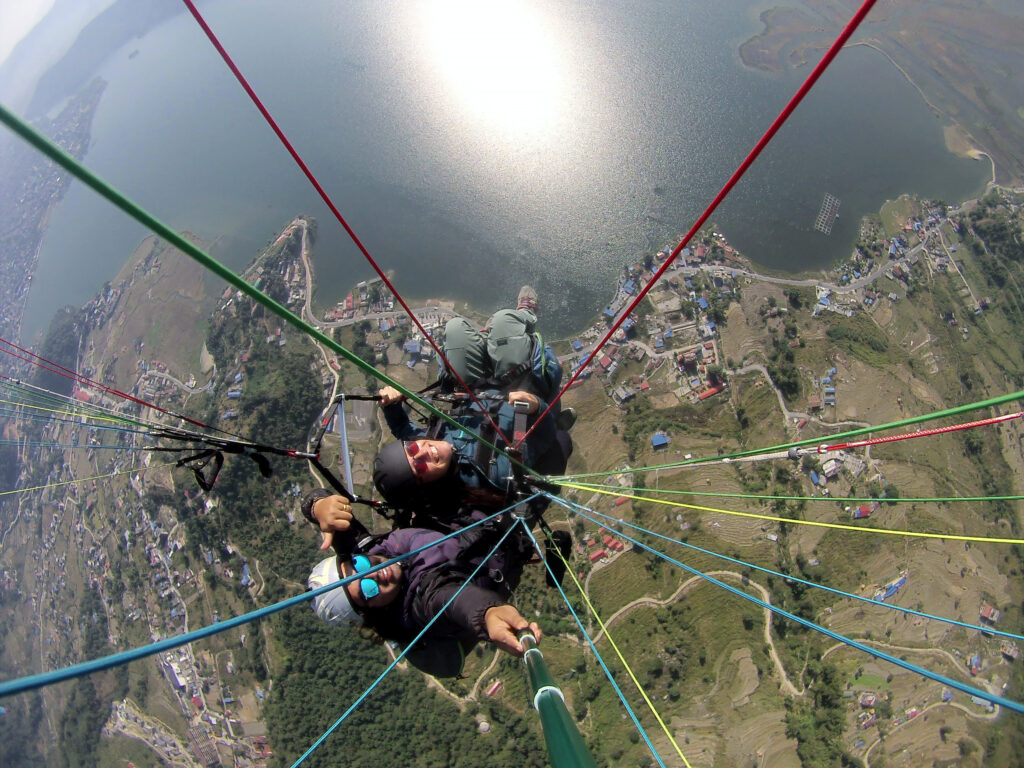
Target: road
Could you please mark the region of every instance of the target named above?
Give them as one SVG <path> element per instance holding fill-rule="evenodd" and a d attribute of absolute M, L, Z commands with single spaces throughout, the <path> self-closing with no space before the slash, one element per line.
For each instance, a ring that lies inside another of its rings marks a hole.
<path fill-rule="evenodd" d="M 201 768 L 200 764 L 194 760 L 187 747 L 178 738 L 173 731 L 160 721 L 142 712 L 131 699 L 125 699 L 118 703 L 112 703 L 110 717 L 103 727 L 105 735 L 117 734 L 141 741 L 158 756 L 165 765 L 183 768 Z"/>
<path fill-rule="evenodd" d="M 641 605 L 651 605 L 657 607 L 663 607 L 678 600 L 690 587 L 706 581 L 703 577 L 693 576 L 682 583 L 670 597 L 663 599 L 645 597 L 637 598 L 612 614 L 604 623 L 604 627 L 592 637 L 595 644 L 599 641 L 607 627 L 634 608 Z M 764 608 L 764 642 L 769 648 L 769 653 L 779 680 L 781 692 L 785 695 L 802 695 L 803 691 L 797 689 L 790 681 L 775 647 L 771 634 L 771 610 Z M 719 571 L 710 571 L 704 574 L 715 578 L 726 577 L 739 581 L 742 585 L 744 581 L 742 574 L 732 571 L 723 570 Z M 766 588 L 750 580 L 744 586 L 752 588 L 759 592 L 764 603 L 770 604 L 770 593 Z"/>
<path fill-rule="evenodd" d="M 213 378 L 205 385 L 198 387 L 190 387 L 172 375 L 161 371 L 150 370 L 145 373 L 144 376 L 159 378 L 169 382 L 181 389 L 190 394 L 195 394 L 201 392 L 208 392 L 212 393 L 213 385 Z"/>
<path fill-rule="evenodd" d="M 991 720 L 997 718 L 998 712 L 990 713 L 978 713 L 972 711 L 962 704 L 955 702 L 934 702 L 920 709 L 919 714 L 913 718 L 902 721 L 899 725 L 891 726 L 885 737 L 890 740 L 893 732 L 915 722 L 927 712 L 938 707 L 948 707 L 960 710 L 968 716 L 977 719 L 987 719 Z M 871 768 L 870 755 L 873 749 L 884 741 L 880 736 L 866 749 L 864 757 L 865 768 Z"/>

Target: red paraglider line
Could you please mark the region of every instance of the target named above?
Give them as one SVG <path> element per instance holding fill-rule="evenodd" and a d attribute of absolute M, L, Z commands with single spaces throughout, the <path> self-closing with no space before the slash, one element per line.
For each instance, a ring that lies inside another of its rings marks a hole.
<path fill-rule="evenodd" d="M 1024 416 L 1024 410 L 1013 413 L 939 428 L 935 428 L 902 434 L 834 444 L 821 444 L 816 449 L 819 454 L 827 452 L 843 450 L 930 436 L 958 431 L 1010 421 Z"/>
<path fill-rule="evenodd" d="M 548 407 L 548 412 L 597 356 L 603 347 L 649 292 L 664 273 L 675 261 L 684 248 L 717 208 L 779 130 L 834 59 L 843 46 L 875 4 L 876 0 L 865 0 L 812 72 L 716 196 L 647 284 L 612 326 L 596 347 L 579 367 Z M 519 442 L 526 439 L 541 419 L 539 417 Z"/>
<path fill-rule="evenodd" d="M 6 345 L 25 354 L 21 355 L 0 346 L 0 351 L 71 380 L 77 383 L 93 387 L 107 393 L 121 397 L 175 418 L 179 418 L 201 428 L 214 430 L 226 434 L 232 434 L 179 413 L 173 412 L 154 404 L 98 382 L 4 339 L 0 337 L 0 344 Z"/>
<path fill-rule="evenodd" d="M 191 0 L 183 0 L 183 2 L 266 121 L 332 213 L 371 266 L 436 352 L 448 371 L 452 373 L 462 388 L 467 392 L 508 446 L 509 442 L 486 408 L 450 364 L 440 348 L 418 319 L 345 219 L 256 93 Z"/>

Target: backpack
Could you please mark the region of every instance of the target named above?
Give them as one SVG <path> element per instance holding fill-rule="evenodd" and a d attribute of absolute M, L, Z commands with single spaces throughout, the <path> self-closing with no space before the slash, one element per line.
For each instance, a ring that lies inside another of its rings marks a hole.
<path fill-rule="evenodd" d="M 487 355 L 491 362 L 493 381 L 506 391 L 518 388 L 533 392 L 549 403 L 555 396 L 562 379 L 562 369 L 553 350 L 543 343 L 542 336 L 534 331 L 535 322 L 531 320 L 533 313 L 517 310 L 505 309 L 496 313 L 490 318 L 486 347 Z"/>

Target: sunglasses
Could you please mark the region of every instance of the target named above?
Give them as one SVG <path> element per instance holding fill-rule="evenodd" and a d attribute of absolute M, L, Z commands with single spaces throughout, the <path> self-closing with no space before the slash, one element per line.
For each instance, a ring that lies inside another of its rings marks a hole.
<path fill-rule="evenodd" d="M 428 462 L 424 459 L 415 459 L 423 449 L 419 442 L 414 441 L 404 443 L 406 453 L 412 460 L 412 466 L 414 475 L 419 476 L 426 473 L 428 467 Z"/>
<path fill-rule="evenodd" d="M 368 601 L 380 594 L 380 586 L 373 578 L 364 578 L 359 580 L 359 586 L 364 599 Z M 361 555 L 357 555 L 352 558 L 353 567 L 356 573 L 363 573 L 370 570 L 373 566 L 369 558 Z"/>

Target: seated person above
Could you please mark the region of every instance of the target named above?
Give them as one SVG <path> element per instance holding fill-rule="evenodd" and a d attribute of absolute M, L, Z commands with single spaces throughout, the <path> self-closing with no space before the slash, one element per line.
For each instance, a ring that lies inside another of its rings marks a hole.
<path fill-rule="evenodd" d="M 480 403 L 471 403 L 454 417 L 466 430 L 442 422 L 428 435 L 427 428 L 412 424 L 400 402 L 405 398 L 390 386 L 381 390 L 382 406 L 388 426 L 399 442 L 384 447 L 374 463 L 374 484 L 391 507 L 413 510 L 435 519 L 451 517 L 458 509 L 469 506 L 477 510 L 492 511 L 507 505 L 513 472 L 510 459 L 473 438 L 475 433 L 507 453 L 506 439 L 514 434 L 516 403 L 526 403 L 529 435 L 522 447 L 521 463 L 541 474 L 563 474 L 573 447 L 567 431 L 576 415 L 569 408 L 562 414 L 557 407 L 548 410 L 548 401 L 557 394 L 563 371 L 552 349 L 534 331 L 538 306 L 536 291 L 528 285 L 520 290 L 517 308 L 495 312 L 482 332 L 462 316 L 453 318 L 445 326 L 444 354 L 457 376 L 480 395 Z M 442 371 L 441 384 L 454 389 L 455 379 L 448 371 Z"/>
<path fill-rule="evenodd" d="M 513 471 L 511 459 L 477 440 L 473 435 L 480 435 L 505 452 L 509 448 L 502 436 L 512 436 L 515 416 L 514 403 L 526 403 L 529 416 L 535 419 L 548 405 L 536 395 L 519 390 L 508 393 L 505 401 L 497 401 L 486 416 L 474 402 L 463 414 L 454 417 L 464 430 L 442 421 L 429 439 L 426 428 L 412 423 L 401 403 L 404 398 L 397 390 L 386 386 L 380 391 L 383 412 L 389 428 L 398 441 L 385 446 L 376 457 L 373 475 L 374 485 L 390 506 L 423 511 L 428 509 L 453 511 L 466 506 L 485 511 L 493 511 L 509 503 Z M 542 474 L 562 474 L 573 448 L 568 433 L 558 430 L 549 413 L 535 425 L 529 420 L 533 430 L 522 447 L 522 463 Z M 495 434 L 489 419 L 494 420 L 503 435 Z"/>
<path fill-rule="evenodd" d="M 319 617 L 331 624 L 353 624 L 374 630 L 381 638 L 406 645 L 436 617 L 484 557 L 462 559 L 463 543 L 456 537 L 313 599 L 313 608 Z M 522 564 L 499 550 L 486 563 L 405 657 L 424 672 L 444 678 L 460 674 L 465 655 L 479 640 L 489 641 L 509 653 L 520 656 L 524 652 L 515 635 L 523 629 L 530 629 L 539 640 L 539 626 L 526 621 L 508 600 L 519 579 Z M 313 590 L 369 569 L 382 562 L 406 554 L 444 537 L 436 531 L 414 528 L 398 529 L 371 544 L 365 551 L 336 555 L 321 561 L 313 569 L 307 582 Z M 332 543 L 343 553 L 350 543 L 354 551 L 357 533 L 365 531 L 342 496 L 327 496 L 325 491 L 313 491 L 303 502 L 303 513 L 325 530 L 324 547 Z"/>
<path fill-rule="evenodd" d="M 535 331 L 538 307 L 536 292 L 529 286 L 522 286 L 517 308 L 500 310 L 492 315 L 484 329 L 479 330 L 465 318 L 455 317 L 448 321 L 444 335 L 444 353 L 452 371 L 441 370 L 442 383 L 453 389 L 457 384 L 456 377 L 474 390 L 496 388 L 506 390 L 526 390 L 549 402 L 557 395 L 561 383 L 562 368 L 554 352 Z"/>

